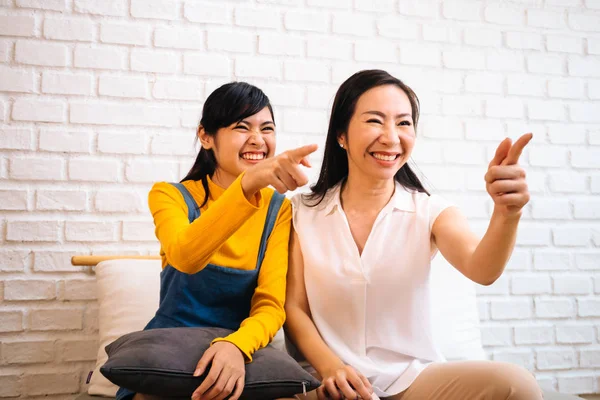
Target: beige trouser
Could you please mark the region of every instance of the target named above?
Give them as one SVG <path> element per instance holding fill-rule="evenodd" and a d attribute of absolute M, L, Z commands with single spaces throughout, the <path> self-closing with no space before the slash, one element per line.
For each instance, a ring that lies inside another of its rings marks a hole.
<path fill-rule="evenodd" d="M 385 399 L 392 400 L 542 400 L 542 392 L 532 374 L 525 369 L 516 365 L 507 363 L 486 361 L 465 361 L 460 362 L 436 363 L 429 365 L 417 378 L 408 389 L 401 393 Z M 298 395 L 298 399 L 317 400 L 316 392 L 311 392 L 306 397 Z"/>

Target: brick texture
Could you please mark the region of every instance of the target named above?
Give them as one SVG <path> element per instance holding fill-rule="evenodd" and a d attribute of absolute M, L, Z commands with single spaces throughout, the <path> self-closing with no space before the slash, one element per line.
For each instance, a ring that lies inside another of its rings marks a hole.
<path fill-rule="evenodd" d="M 233 80 L 245 80 L 263 88 L 275 107 L 278 151 L 315 141 L 322 145 L 333 98 L 340 83 L 360 68 L 386 69 L 413 88 L 422 103 L 414 159 L 434 190 L 460 206 L 476 233 L 484 233 L 493 208 L 482 179 L 496 146 L 503 138 L 533 131 L 534 138 L 519 161 L 527 170 L 531 198 L 519 226 L 517 246 L 502 277 L 491 286 L 477 288 L 484 347 L 490 359 L 518 363 L 532 371 L 541 383 L 568 393 L 600 393 L 600 172 L 600 7 L 596 0 L 252 0 L 0 0 L 0 335 L 0 398 L 70 398 L 87 388 L 82 383 L 96 356 L 99 319 L 94 277 L 89 268 L 71 266 L 70 257 L 75 254 L 154 254 L 159 249 L 147 205 L 147 194 L 154 181 L 180 181 L 193 162 L 195 133 L 205 99 L 216 87 Z M 320 156 L 314 158 L 312 174 L 318 173 Z"/>

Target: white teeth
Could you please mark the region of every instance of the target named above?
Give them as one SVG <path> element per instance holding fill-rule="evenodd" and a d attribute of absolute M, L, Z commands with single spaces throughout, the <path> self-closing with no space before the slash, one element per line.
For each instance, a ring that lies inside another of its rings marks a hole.
<path fill-rule="evenodd" d="M 257 154 L 249 153 L 243 153 L 242 156 L 243 159 L 252 160 L 260 160 L 264 159 L 264 153 Z"/>
<path fill-rule="evenodd" d="M 373 156 L 377 159 L 384 161 L 393 161 L 396 159 L 396 155 L 384 155 L 377 153 L 373 153 Z"/>

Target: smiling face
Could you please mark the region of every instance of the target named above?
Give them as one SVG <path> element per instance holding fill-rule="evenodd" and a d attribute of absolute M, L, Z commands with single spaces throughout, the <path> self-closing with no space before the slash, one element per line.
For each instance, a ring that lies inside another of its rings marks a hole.
<path fill-rule="evenodd" d="M 366 91 L 357 101 L 354 113 L 348 125 L 347 132 L 339 136 L 338 140 L 346 149 L 348 156 L 348 175 L 358 174 L 372 180 L 390 180 L 409 159 L 414 147 L 415 137 L 411 104 L 406 93 L 396 85 L 382 85 Z"/>
<path fill-rule="evenodd" d="M 213 150 L 217 163 L 216 171 L 212 178 L 214 182 L 226 189 L 243 171 L 267 158 L 272 157 L 275 152 L 275 125 L 269 108 L 265 107 L 257 113 L 231 125 L 218 130 L 215 136 L 206 133 L 202 127 L 199 131 L 199 136 L 204 149 Z"/>

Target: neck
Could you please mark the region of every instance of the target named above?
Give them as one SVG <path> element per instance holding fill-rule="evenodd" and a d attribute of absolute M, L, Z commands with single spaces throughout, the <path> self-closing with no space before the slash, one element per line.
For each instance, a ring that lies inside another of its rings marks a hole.
<path fill-rule="evenodd" d="M 213 183 L 224 189 L 227 189 L 235 180 L 237 178 L 226 172 L 221 170 L 220 168 L 216 168 L 214 174 L 210 177 Z"/>
<path fill-rule="evenodd" d="M 389 201 L 395 190 L 395 184 L 393 179 L 377 180 L 357 174 L 352 174 L 351 170 L 347 179 L 342 188 L 341 195 L 341 199 L 344 209 L 350 208 L 354 210 L 367 212 L 370 211 L 379 212 Z"/>

